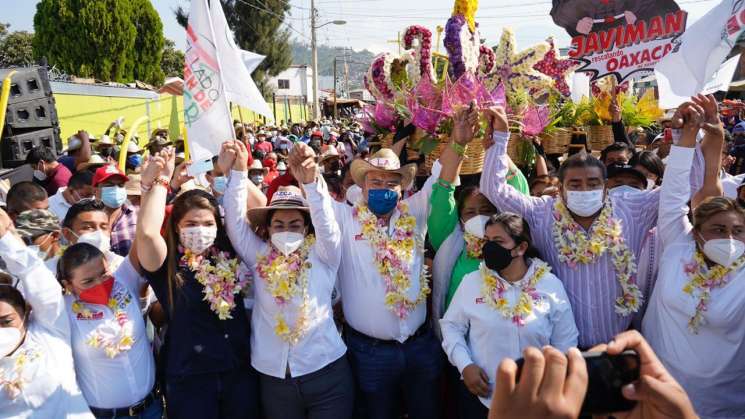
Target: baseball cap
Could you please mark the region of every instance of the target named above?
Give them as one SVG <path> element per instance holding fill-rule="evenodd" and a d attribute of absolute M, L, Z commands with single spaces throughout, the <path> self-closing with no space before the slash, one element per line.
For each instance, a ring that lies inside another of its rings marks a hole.
<path fill-rule="evenodd" d="M 15 231 L 25 240 L 31 240 L 42 235 L 60 230 L 60 221 L 57 216 L 48 210 L 40 209 L 22 211 L 17 217 L 15 221 Z"/>
<path fill-rule="evenodd" d="M 92 185 L 93 187 L 97 187 L 100 184 L 105 182 L 113 177 L 117 177 L 121 179 L 126 183 L 129 179 L 116 165 L 110 164 L 105 166 L 98 168 L 94 174 Z"/>
<path fill-rule="evenodd" d="M 607 170 L 607 174 L 608 178 L 610 178 L 621 175 L 627 174 L 635 177 L 645 184 L 646 184 L 647 180 L 645 175 L 641 172 L 630 165 L 624 164 L 613 164 L 608 166 Z"/>

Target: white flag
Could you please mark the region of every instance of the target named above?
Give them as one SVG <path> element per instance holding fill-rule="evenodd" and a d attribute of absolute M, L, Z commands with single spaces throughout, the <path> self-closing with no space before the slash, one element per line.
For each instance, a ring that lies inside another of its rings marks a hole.
<path fill-rule="evenodd" d="M 185 54 L 184 87 L 184 119 L 187 130 L 190 157 L 194 162 L 208 159 L 218 154 L 222 143 L 234 136 L 232 120 L 226 95 L 223 76 L 217 49 L 206 0 L 192 0 L 187 27 L 187 46 Z M 219 4 L 218 0 L 211 2 Z"/>
<path fill-rule="evenodd" d="M 256 54 L 256 53 L 244 50 L 241 49 L 242 59 L 250 75 L 261 63 L 266 58 L 264 55 Z"/>
<path fill-rule="evenodd" d="M 220 63 L 224 69 L 223 78 L 228 101 L 246 108 L 273 120 L 273 114 L 267 103 L 253 81 L 244 61 L 244 52 L 234 43 L 234 36 L 228 25 L 221 5 L 219 1 L 211 1 L 210 12 L 216 37 L 216 46 L 220 59 Z M 261 62 L 256 63 L 255 58 L 249 62 L 257 66 Z"/>
<path fill-rule="evenodd" d="M 659 87 L 660 107 L 666 109 L 674 108 L 700 92 L 711 82 L 714 76 L 720 69 L 722 63 L 730 52 L 736 41 L 745 28 L 744 16 L 745 4 L 742 0 L 724 0 L 686 30 L 681 37 L 681 42 L 678 50 L 670 53 L 656 66 L 655 72 Z"/>

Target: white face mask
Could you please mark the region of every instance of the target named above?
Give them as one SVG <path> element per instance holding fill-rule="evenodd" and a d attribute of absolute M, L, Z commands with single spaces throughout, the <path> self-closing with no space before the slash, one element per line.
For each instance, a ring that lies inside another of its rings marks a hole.
<path fill-rule="evenodd" d="M 303 234 L 286 231 L 284 232 L 275 233 L 271 235 L 271 242 L 280 252 L 287 256 L 297 250 L 303 244 L 304 238 Z"/>
<path fill-rule="evenodd" d="M 736 260 L 742 256 L 745 251 L 745 243 L 739 240 L 733 239 L 714 239 L 705 242 L 703 250 L 704 254 L 712 261 L 724 267 L 730 267 Z"/>
<path fill-rule="evenodd" d="M 634 193 L 638 193 L 642 191 L 638 189 L 628 185 L 621 185 L 610 189 L 610 193 L 617 194 Z"/>
<path fill-rule="evenodd" d="M 182 245 L 187 249 L 196 254 L 200 254 L 213 245 L 217 235 L 217 226 L 197 226 L 195 227 L 190 227 L 182 228 L 180 232 L 180 240 Z"/>
<path fill-rule="evenodd" d="M 0 358 L 4 357 L 11 353 L 19 344 L 22 338 L 22 334 L 20 330 L 14 327 L 7 327 L 3 328 L 0 328 Z"/>
<path fill-rule="evenodd" d="M 567 206 L 570 211 L 581 217 L 588 217 L 597 213 L 603 206 L 603 199 L 604 189 L 595 189 L 597 190 L 585 191 L 567 191 L 566 194 Z"/>
<path fill-rule="evenodd" d="M 651 179 L 647 179 L 647 190 L 651 190 L 655 188 L 657 185 L 656 186 L 656 181 Z"/>
<path fill-rule="evenodd" d="M 33 172 L 33 177 L 39 181 L 44 181 L 47 179 L 47 175 L 43 171 L 36 169 Z"/>
<path fill-rule="evenodd" d="M 110 236 L 105 233 L 101 230 L 95 230 L 97 231 L 85 233 L 79 236 L 78 237 L 77 243 L 87 243 L 92 245 L 99 249 L 102 253 L 107 254 L 109 253 L 111 248 L 110 241 Z"/>
<path fill-rule="evenodd" d="M 464 231 L 483 240 L 485 231 L 485 225 L 490 217 L 485 215 L 476 215 L 468 220 L 464 225 Z"/>
<path fill-rule="evenodd" d="M 263 181 L 263 176 L 261 175 L 253 175 L 255 176 L 251 176 L 250 179 L 256 186 L 259 186 Z"/>

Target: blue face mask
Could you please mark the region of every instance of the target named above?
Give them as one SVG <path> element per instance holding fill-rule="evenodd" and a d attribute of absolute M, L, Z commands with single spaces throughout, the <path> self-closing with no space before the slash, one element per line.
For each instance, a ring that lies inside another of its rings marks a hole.
<path fill-rule="evenodd" d="M 113 209 L 121 207 L 127 199 L 126 189 L 122 187 L 112 186 L 103 187 L 101 193 L 101 200 L 105 206 Z"/>
<path fill-rule="evenodd" d="M 368 207 L 375 215 L 380 216 L 390 213 L 396 206 L 399 199 L 399 195 L 396 191 L 388 189 L 372 189 L 368 191 Z"/>
<path fill-rule="evenodd" d="M 126 163 L 127 167 L 134 169 L 141 166 L 143 161 L 143 160 L 142 156 L 138 154 L 135 154 L 128 157 L 127 158 Z"/>
<path fill-rule="evenodd" d="M 213 180 L 213 185 L 212 187 L 214 192 L 221 194 L 225 194 L 224 193 L 227 188 L 228 179 L 224 176 L 218 176 L 220 177 L 215 177 Z"/>

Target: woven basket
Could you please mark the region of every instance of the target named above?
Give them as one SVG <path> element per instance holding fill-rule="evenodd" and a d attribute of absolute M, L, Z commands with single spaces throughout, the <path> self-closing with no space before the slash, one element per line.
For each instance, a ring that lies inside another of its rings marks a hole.
<path fill-rule="evenodd" d="M 590 126 L 585 128 L 587 135 L 587 141 L 592 151 L 601 151 L 614 142 L 612 127 L 608 125 L 601 125 L 599 126 Z"/>
<path fill-rule="evenodd" d="M 481 138 L 476 138 L 467 147 L 465 156 L 461 167 L 460 174 L 465 175 L 471 175 L 481 173 L 483 170 L 485 155 L 485 151 L 483 146 L 483 142 Z M 446 135 L 441 135 L 437 147 L 429 154 L 425 157 L 425 168 L 430 174 L 434 163 L 438 159 L 449 142 L 449 137 Z"/>
<path fill-rule="evenodd" d="M 525 141 L 520 133 L 510 133 L 509 140 L 507 146 L 507 154 L 513 162 L 518 162 L 519 158 L 518 151 L 518 145 L 520 141 Z"/>
<path fill-rule="evenodd" d="M 543 145 L 544 149 L 547 154 L 563 154 L 567 152 L 568 146 L 571 141 L 572 133 L 571 129 L 563 128 L 557 128 L 550 134 L 540 134 L 541 144 Z"/>

